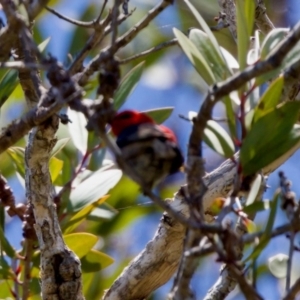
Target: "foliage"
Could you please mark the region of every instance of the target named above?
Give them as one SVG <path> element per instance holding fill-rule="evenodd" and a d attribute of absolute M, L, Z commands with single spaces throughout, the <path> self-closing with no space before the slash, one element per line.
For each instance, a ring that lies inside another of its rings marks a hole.
<path fill-rule="evenodd" d="M 68 108 L 67 113 L 70 120 L 68 125 L 60 125 L 57 142 L 49 162 L 49 170 L 54 187 L 60 198 L 57 210 L 61 228 L 66 245 L 80 258 L 83 275 L 84 292 L 87 299 L 100 297 L 104 289 L 108 287 L 128 262 L 128 256 L 113 258 L 114 250 L 109 245 L 109 240 L 119 233 L 124 231 L 140 217 L 158 211 L 155 207 L 139 207 L 135 204 L 141 197 L 139 187 L 118 169 L 114 161 L 110 158 L 105 143 L 93 133 L 86 130 L 87 121 L 83 115 Z M 262 200 L 260 189 L 263 183 L 262 174 L 265 169 L 300 143 L 300 128 L 296 123 L 299 118 L 300 102 L 282 102 L 281 96 L 285 82 L 282 72 L 300 59 L 299 42 L 286 57 L 278 68 L 250 80 L 234 94 L 229 94 L 222 99 L 222 106 L 227 120 L 228 130 L 212 119 L 207 121 L 203 134 L 203 142 L 211 149 L 223 157 L 235 161 L 235 153 L 239 151 L 240 159 L 236 161 L 239 178 L 254 177 L 248 190 L 244 197 L 245 206 L 235 211 L 243 220 L 250 233 L 257 233 L 257 226 L 249 216 L 265 210 L 270 210 L 263 235 L 244 261 L 254 268 L 257 259 L 270 242 L 277 212 L 280 195 L 276 192 L 272 201 Z M 213 86 L 228 79 L 247 68 L 250 50 L 250 37 L 253 32 L 254 20 L 254 1 L 237 1 L 237 59 L 220 43 L 200 13 L 189 1 L 185 1 L 190 11 L 179 13 L 195 17 L 198 23 L 187 35 L 175 27 L 173 32 L 182 51 L 194 68 L 204 86 L 204 91 L 209 92 Z M 15 294 L 14 287 L 24 277 L 25 262 L 23 257 L 26 250 L 22 245 L 18 250 L 13 247 L 8 231 L 3 209 L 1 208 L 0 245 L 0 299 L 8 298 Z M 162 53 L 148 55 L 143 62 L 131 62 L 122 69 L 122 79 L 114 98 L 114 108 L 120 111 L 132 94 L 148 67 L 159 62 Z M 19 82 L 17 70 L 2 69 L 0 73 L 0 104 L 3 126 L 8 124 L 11 109 L 23 110 L 23 95 Z M 20 186 L 25 187 L 25 138 L 0 155 L 0 173 L 11 180 L 18 180 Z M 263 39 L 261 45 L 256 49 L 259 54 L 255 59 L 254 64 L 267 58 L 270 51 L 283 40 L 287 30 L 279 28 L 272 31 Z M 83 47 L 89 31 L 78 27 L 70 32 L 71 40 L 66 52 L 74 55 Z M 288 258 L 280 254 L 269 258 L 268 267 L 271 273 L 278 278 L 285 278 Z M 167 120 L 173 113 L 175 104 L 167 107 L 163 102 L 161 107 L 143 110 L 159 124 Z M 38 296 L 41 290 L 38 283 L 39 275 L 39 251 L 34 252 L 32 262 L 31 300 Z M 39 23 L 33 27 L 41 53 L 55 37 L 39 40 L 43 36 L 42 27 Z M 98 81 L 92 77 L 85 87 L 85 100 L 92 101 L 97 93 Z M 216 216 L 222 209 L 226 199 L 217 198 L 211 209 Z M 89 4 L 81 16 L 92 20 L 95 16 L 93 4 Z M 153 34 L 150 42 L 152 46 L 166 39 L 163 33 Z M 98 50 L 92 48 L 88 60 L 96 56 Z M 199 114 L 191 111 L 188 117 L 192 121 Z M 165 185 L 158 192 L 172 194 Z M 133 206 L 121 214 L 118 208 Z M 136 52 L 136 41 L 132 40 L 132 51 Z M 104 273 L 100 271 L 111 265 L 110 272 Z M 129 49 L 124 49 L 125 54 L 129 56 Z M 132 24 L 136 21 L 133 15 Z M 50 1 L 53 5 L 58 1 Z M 47 18 L 45 13 L 41 18 Z"/>

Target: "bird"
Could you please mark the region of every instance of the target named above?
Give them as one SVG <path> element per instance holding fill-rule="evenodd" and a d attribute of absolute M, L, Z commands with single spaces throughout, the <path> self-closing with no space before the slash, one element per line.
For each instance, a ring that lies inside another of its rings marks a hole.
<path fill-rule="evenodd" d="M 172 130 L 165 126 L 156 124 L 154 120 L 145 113 L 133 110 L 126 110 L 116 114 L 110 124 L 113 133 L 116 137 L 116 142 L 122 153 L 123 158 L 134 171 L 136 176 L 140 177 L 142 182 L 147 188 L 151 189 L 158 184 L 169 175 L 176 173 L 182 167 L 184 160 L 181 152 L 178 146 L 176 137 Z"/>

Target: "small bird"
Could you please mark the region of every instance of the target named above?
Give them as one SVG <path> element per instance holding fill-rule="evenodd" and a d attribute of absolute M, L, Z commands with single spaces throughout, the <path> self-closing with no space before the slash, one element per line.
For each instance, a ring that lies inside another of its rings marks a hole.
<path fill-rule="evenodd" d="M 183 164 L 183 157 L 177 144 L 177 140 L 172 130 L 162 125 L 157 125 L 151 117 L 144 113 L 132 110 L 126 110 L 116 115 L 111 123 L 112 132 L 117 138 L 116 143 L 122 151 L 123 158 L 134 170 L 137 175 L 142 178 L 144 184 L 150 189 L 155 185 L 162 181 L 166 177 L 177 172 Z"/>

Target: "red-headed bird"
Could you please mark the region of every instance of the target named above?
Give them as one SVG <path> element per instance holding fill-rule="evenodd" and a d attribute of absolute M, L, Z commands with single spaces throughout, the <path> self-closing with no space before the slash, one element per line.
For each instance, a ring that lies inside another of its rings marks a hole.
<path fill-rule="evenodd" d="M 177 144 L 177 140 L 172 130 L 162 125 L 157 125 L 152 118 L 144 113 L 132 110 L 126 110 L 116 115 L 111 123 L 112 131 L 117 138 L 116 143 L 122 151 L 123 157 L 128 164 L 135 170 L 136 175 L 140 176 L 147 187 L 151 188 L 169 175 L 177 172 L 183 164 L 183 157 Z"/>

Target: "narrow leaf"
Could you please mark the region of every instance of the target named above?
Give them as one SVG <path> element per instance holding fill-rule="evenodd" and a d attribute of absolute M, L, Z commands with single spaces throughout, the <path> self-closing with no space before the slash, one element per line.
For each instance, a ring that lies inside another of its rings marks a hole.
<path fill-rule="evenodd" d="M 92 203 L 96 201 L 102 197 L 107 194 L 108 191 L 116 185 L 122 176 L 122 172 L 119 170 L 111 170 L 103 171 L 100 169 L 92 174 L 89 178 L 85 180 L 81 183 L 74 189 L 72 191 L 70 195 L 69 211 L 77 211 L 82 209 Z"/>
<path fill-rule="evenodd" d="M 63 236 L 65 242 L 68 247 L 75 252 L 75 253 L 80 259 L 89 253 L 89 252 L 92 248 L 97 243 L 98 239 L 98 237 L 92 234 L 88 233 L 71 233 L 73 234 L 68 234 Z"/>
<path fill-rule="evenodd" d="M 68 123 L 68 127 L 70 135 L 74 144 L 79 151 L 84 155 L 85 154 L 87 150 L 88 134 L 86 127 L 87 122 L 83 114 L 70 109 L 68 111 L 68 117 L 72 121 Z"/>
<path fill-rule="evenodd" d="M 49 169 L 51 177 L 52 182 L 56 182 L 55 181 L 60 174 L 62 170 L 64 163 L 63 161 L 55 157 L 52 157 L 49 162 Z"/>
<path fill-rule="evenodd" d="M 260 100 L 254 111 L 253 122 L 255 122 L 261 117 L 266 114 L 269 110 L 275 107 L 278 103 L 281 97 L 284 82 L 284 78 L 285 77 L 281 76 L 280 77 L 273 81 L 272 83 L 263 95 Z"/>
<path fill-rule="evenodd" d="M 215 151 L 221 155 L 227 158 L 229 158 L 233 156 L 235 148 L 232 140 L 228 134 L 224 129 L 222 126 L 221 126 L 216 122 L 212 120 L 209 120 L 204 131 L 204 142 Z"/>
<path fill-rule="evenodd" d="M 51 37 L 48 37 L 48 38 L 43 41 L 43 42 L 38 45 L 38 48 L 40 52 L 43 52 L 45 50 L 51 39 Z"/>
<path fill-rule="evenodd" d="M 141 77 L 143 71 L 144 65 L 144 61 L 133 68 L 124 78 L 115 94 L 114 99 L 114 105 L 116 110 L 118 110 L 124 103 L 128 97 L 132 92 L 139 81 Z"/>
<path fill-rule="evenodd" d="M 300 135 L 299 128 L 295 127 L 293 130 L 293 125 L 298 118 L 300 106 L 300 102 L 288 102 L 275 108 L 260 118 L 253 126 L 243 142 L 240 153 L 240 159 L 242 166 L 244 175 L 248 175 L 253 174 L 274 161 L 294 146 L 299 141 Z"/>
<path fill-rule="evenodd" d="M 10 244 L 8 240 L 6 238 L 3 230 L 0 226 L 0 247 L 1 251 L 4 251 L 6 255 L 10 257 L 10 258 L 14 258 L 16 255 L 16 253 L 14 249 Z"/>
<path fill-rule="evenodd" d="M 88 205 L 84 208 L 80 210 L 69 218 L 65 218 L 61 224 L 61 227 L 65 235 L 66 234 L 71 232 L 78 227 L 81 223 L 82 221 L 86 220 L 86 219 L 90 214 L 96 208 L 107 200 L 109 196 L 105 195 L 96 201 Z"/>
<path fill-rule="evenodd" d="M 162 123 L 169 118 L 172 113 L 174 109 L 174 107 L 164 107 L 155 109 L 147 110 L 142 112 L 145 113 L 153 119 L 156 123 L 160 124 Z"/>
<path fill-rule="evenodd" d="M 58 140 L 51 153 L 51 155 L 52 157 L 57 155 L 66 145 L 70 140 L 70 138 L 63 138 L 59 140 Z"/>
<path fill-rule="evenodd" d="M 208 85 L 211 85 L 216 82 L 215 76 L 214 75 L 209 65 L 209 64 L 203 56 L 198 50 L 196 46 L 194 45 L 192 41 L 181 32 L 175 28 L 173 28 L 174 35 L 177 37 L 178 41 L 179 44 L 186 55 L 198 73 Z"/>
<path fill-rule="evenodd" d="M 90 250 L 87 255 L 82 258 L 81 261 L 81 265 L 83 273 L 97 272 L 107 267 L 113 263 L 114 261 L 115 260 L 106 254 L 95 250 Z"/>
<path fill-rule="evenodd" d="M 247 55 L 250 43 L 250 35 L 251 37 L 254 21 L 254 13 L 255 7 L 254 0 L 236 0 L 237 26 L 237 32 L 238 54 L 238 59 L 241 71 L 246 68 L 247 62 Z"/>
<path fill-rule="evenodd" d="M 25 177 L 25 170 L 24 161 L 25 149 L 20 147 L 11 147 L 5 152 L 7 152 L 12 160 L 17 171 L 24 179 Z"/>
<path fill-rule="evenodd" d="M 18 76 L 18 72 L 15 70 L 8 70 L 2 78 L 0 82 L 0 109 L 2 106 L 6 101 L 15 89 L 17 86 L 19 82 Z"/>

